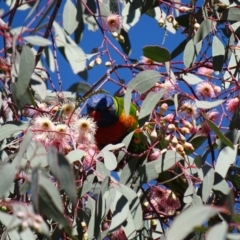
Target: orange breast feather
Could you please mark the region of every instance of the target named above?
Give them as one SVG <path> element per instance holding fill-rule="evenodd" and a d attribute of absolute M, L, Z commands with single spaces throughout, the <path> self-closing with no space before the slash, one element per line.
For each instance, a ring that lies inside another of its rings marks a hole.
<path fill-rule="evenodd" d="M 119 117 L 117 122 L 111 126 L 98 128 L 96 133 L 95 136 L 96 141 L 98 145 L 103 146 L 104 146 L 111 143 L 114 144 L 120 142 L 122 139 L 127 133 L 129 129 L 133 128 L 136 123 L 136 119 L 132 116 L 130 115 L 129 114 L 127 118 L 124 112 Z"/>

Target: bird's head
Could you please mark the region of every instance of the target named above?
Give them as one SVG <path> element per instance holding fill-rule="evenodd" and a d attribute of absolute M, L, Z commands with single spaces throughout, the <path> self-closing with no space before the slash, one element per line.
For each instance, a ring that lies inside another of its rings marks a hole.
<path fill-rule="evenodd" d="M 117 111 L 115 101 L 113 97 L 109 95 L 105 94 L 97 94 L 92 96 L 92 97 L 88 99 L 87 108 L 87 112 L 96 122 L 98 127 L 105 127 L 109 126 L 117 121 Z"/>

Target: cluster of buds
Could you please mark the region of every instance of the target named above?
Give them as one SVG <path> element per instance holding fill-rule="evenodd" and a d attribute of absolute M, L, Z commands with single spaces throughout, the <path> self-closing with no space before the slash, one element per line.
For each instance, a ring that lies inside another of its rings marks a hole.
<path fill-rule="evenodd" d="M 88 70 L 92 69 L 96 63 L 96 65 L 101 65 L 102 61 L 102 60 L 99 55 L 98 57 L 91 61 L 88 65 Z"/>
<path fill-rule="evenodd" d="M 177 30 L 179 26 L 178 22 L 176 20 L 173 15 L 168 15 L 166 18 L 166 20 L 170 23 L 172 23 L 173 28 Z"/>
<path fill-rule="evenodd" d="M 112 36 L 117 39 L 120 43 L 125 43 L 125 41 L 124 37 L 120 34 L 116 32 L 112 32 Z"/>
<path fill-rule="evenodd" d="M 29 227 L 35 230 L 36 232 L 41 233 L 41 225 L 44 221 L 42 217 L 41 216 L 37 214 L 37 215 L 30 213 L 28 213 L 20 211 L 17 213 L 17 217 L 22 220 L 21 228 L 22 227 L 24 229 L 29 228 Z"/>

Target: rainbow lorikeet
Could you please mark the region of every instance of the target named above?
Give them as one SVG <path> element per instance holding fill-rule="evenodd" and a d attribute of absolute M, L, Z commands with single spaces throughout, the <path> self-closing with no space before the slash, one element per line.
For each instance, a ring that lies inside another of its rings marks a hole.
<path fill-rule="evenodd" d="M 132 103 L 131 103 L 129 115 L 127 117 L 124 111 L 124 99 L 120 97 L 114 97 L 107 94 L 96 94 L 91 97 L 88 101 L 87 106 L 87 112 L 96 122 L 98 127 L 95 136 L 96 141 L 98 146 L 101 148 L 111 143 L 113 144 L 120 143 L 125 136 L 132 131 L 137 128 L 138 124 L 137 111 L 137 107 Z"/>

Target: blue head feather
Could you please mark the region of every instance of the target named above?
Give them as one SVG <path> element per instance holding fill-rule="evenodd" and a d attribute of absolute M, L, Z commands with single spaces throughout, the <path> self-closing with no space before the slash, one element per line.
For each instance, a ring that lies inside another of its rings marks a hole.
<path fill-rule="evenodd" d="M 100 114 L 100 118 L 97 121 L 98 128 L 99 127 L 106 127 L 110 125 L 115 123 L 117 120 L 117 113 L 115 103 L 113 97 L 109 95 L 105 94 L 95 94 L 97 95 L 93 95 L 88 101 L 87 106 L 87 111 L 90 116 L 92 112 L 95 111 L 99 114 Z"/>

